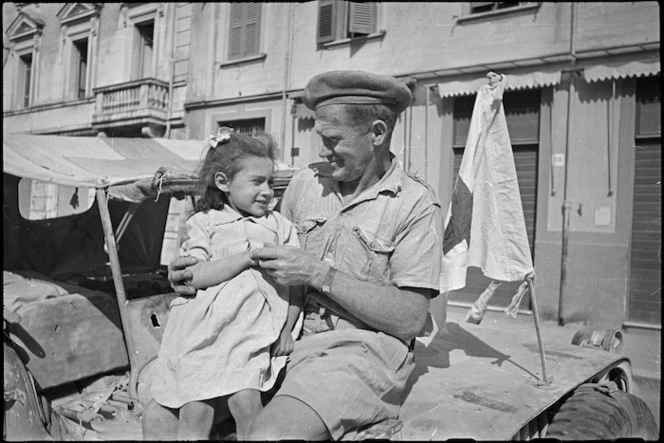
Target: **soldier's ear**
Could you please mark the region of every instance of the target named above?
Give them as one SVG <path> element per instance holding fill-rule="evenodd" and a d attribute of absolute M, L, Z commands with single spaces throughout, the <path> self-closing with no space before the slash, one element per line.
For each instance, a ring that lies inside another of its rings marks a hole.
<path fill-rule="evenodd" d="M 385 141 L 388 133 L 388 129 L 387 125 L 384 121 L 380 120 L 375 120 L 372 124 L 371 128 L 372 134 L 372 138 L 373 144 L 377 146 L 382 145 Z"/>

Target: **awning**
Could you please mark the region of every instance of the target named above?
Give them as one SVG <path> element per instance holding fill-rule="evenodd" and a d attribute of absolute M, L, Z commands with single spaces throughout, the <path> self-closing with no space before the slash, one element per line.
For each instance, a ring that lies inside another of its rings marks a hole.
<path fill-rule="evenodd" d="M 161 166 L 179 174 L 192 175 L 206 145 L 205 141 L 197 140 L 146 139 L 91 137 L 80 137 L 45 135 L 7 134 L 3 136 L 3 171 L 13 175 L 68 186 L 87 188 L 105 187 L 152 177 Z"/>
<path fill-rule="evenodd" d="M 579 67 L 583 67 L 583 73 L 584 79 L 588 82 L 605 81 L 603 80 L 648 76 L 655 75 L 661 72 L 661 68 L 659 51 L 642 52 L 617 55 L 596 60 L 585 60 L 579 63 Z"/>
<path fill-rule="evenodd" d="M 558 64 L 557 65 L 531 66 L 505 70 L 495 69 L 494 72 L 506 75 L 507 84 L 505 90 L 529 89 L 555 85 L 560 83 L 562 66 Z M 438 84 L 438 90 L 441 97 L 449 97 L 475 94 L 481 86 L 487 83 L 486 74 L 490 71 L 451 76 L 445 78 L 444 82 Z"/>

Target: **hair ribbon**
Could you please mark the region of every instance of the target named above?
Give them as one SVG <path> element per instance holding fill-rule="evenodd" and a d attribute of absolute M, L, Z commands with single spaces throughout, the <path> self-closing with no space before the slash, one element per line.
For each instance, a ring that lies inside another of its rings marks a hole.
<path fill-rule="evenodd" d="M 216 148 L 220 144 L 222 144 L 230 140 L 231 134 L 233 132 L 233 128 L 222 126 L 218 130 L 216 135 L 210 135 L 208 138 L 208 142 L 211 148 Z"/>

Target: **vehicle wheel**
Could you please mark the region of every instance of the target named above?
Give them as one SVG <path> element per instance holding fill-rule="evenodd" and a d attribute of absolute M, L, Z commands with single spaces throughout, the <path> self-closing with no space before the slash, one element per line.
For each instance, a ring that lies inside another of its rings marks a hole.
<path fill-rule="evenodd" d="M 642 438 L 646 440 L 658 440 L 659 432 L 653 415 L 646 403 L 642 399 L 623 391 L 619 391 L 609 394 L 595 389 L 597 385 L 580 386 L 562 405 L 554 417 L 546 433 L 546 438 L 556 438 L 562 440 L 601 440 L 621 438 Z"/>

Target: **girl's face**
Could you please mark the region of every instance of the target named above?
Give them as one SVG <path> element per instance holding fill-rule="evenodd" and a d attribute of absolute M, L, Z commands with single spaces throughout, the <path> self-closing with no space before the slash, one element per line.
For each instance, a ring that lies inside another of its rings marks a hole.
<path fill-rule="evenodd" d="M 252 156 L 241 161 L 243 166 L 229 181 L 224 173 L 220 172 L 215 174 L 215 182 L 218 188 L 224 192 L 228 199 L 230 206 L 243 215 L 263 216 L 268 210 L 268 206 L 274 195 L 273 186 L 274 165 L 271 158 Z"/>

